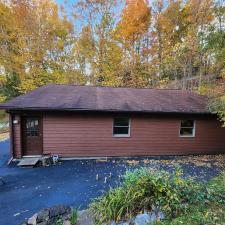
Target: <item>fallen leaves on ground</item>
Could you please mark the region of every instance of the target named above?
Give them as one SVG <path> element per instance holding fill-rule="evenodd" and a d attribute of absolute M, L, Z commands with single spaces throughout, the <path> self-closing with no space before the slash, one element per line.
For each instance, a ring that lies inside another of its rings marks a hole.
<path fill-rule="evenodd" d="M 132 165 L 135 166 L 139 164 L 141 162 L 138 160 L 126 160 L 126 163 L 132 166 Z"/>
<path fill-rule="evenodd" d="M 189 156 L 183 156 L 179 158 L 178 157 L 177 163 L 187 164 L 191 163 L 195 165 L 196 166 L 200 166 L 209 167 L 209 168 L 213 166 L 218 166 L 216 167 L 224 168 L 225 164 L 225 156 L 224 154 L 220 154 L 218 155 L 207 155 Z"/>
<path fill-rule="evenodd" d="M 192 164 L 199 167 L 206 167 L 210 168 L 213 166 L 219 167 L 220 168 L 224 168 L 225 164 L 225 156 L 224 154 L 221 154 L 217 155 L 199 155 L 193 156 L 195 155 L 187 156 L 177 156 L 172 159 L 161 159 L 155 160 L 157 159 L 151 159 L 147 158 L 139 160 L 125 160 L 123 161 L 124 163 L 129 165 L 130 166 L 136 166 L 140 164 L 149 165 L 154 165 L 161 164 L 170 166 L 182 164 L 182 165 L 187 164 Z"/>
<path fill-rule="evenodd" d="M 0 133 L 0 141 L 4 141 L 8 139 L 9 137 L 9 133 L 8 132 L 6 133 Z"/>

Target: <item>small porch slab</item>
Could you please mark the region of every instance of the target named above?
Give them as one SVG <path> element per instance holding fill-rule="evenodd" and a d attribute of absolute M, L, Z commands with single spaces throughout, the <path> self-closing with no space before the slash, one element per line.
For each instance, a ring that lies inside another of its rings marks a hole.
<path fill-rule="evenodd" d="M 33 167 L 36 165 L 41 158 L 39 157 L 36 157 L 32 158 L 24 158 L 21 160 L 20 161 L 17 165 L 17 166 L 22 167 L 30 166 Z"/>

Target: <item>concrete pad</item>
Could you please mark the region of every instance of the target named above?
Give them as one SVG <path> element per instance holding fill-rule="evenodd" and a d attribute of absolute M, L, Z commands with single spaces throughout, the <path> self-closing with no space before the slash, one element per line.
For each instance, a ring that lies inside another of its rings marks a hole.
<path fill-rule="evenodd" d="M 39 157 L 37 158 L 25 158 L 20 161 L 20 162 L 16 165 L 21 167 L 26 166 L 35 166 L 40 159 Z"/>

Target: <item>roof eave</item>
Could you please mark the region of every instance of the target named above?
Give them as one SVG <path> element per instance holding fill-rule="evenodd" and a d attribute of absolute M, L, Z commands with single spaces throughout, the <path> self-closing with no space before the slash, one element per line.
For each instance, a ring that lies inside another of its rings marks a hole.
<path fill-rule="evenodd" d="M 48 111 L 53 112 L 51 111 L 64 112 L 73 112 L 71 111 L 78 112 L 103 112 L 122 113 L 139 113 L 158 114 L 201 114 L 212 115 L 212 113 L 208 111 L 166 111 L 140 110 L 125 110 L 107 109 L 88 109 L 84 108 L 80 109 L 70 108 L 47 108 L 41 107 L 43 108 L 37 107 L 14 107 L 0 106 L 0 109 L 4 109 L 12 112 L 15 111 Z"/>

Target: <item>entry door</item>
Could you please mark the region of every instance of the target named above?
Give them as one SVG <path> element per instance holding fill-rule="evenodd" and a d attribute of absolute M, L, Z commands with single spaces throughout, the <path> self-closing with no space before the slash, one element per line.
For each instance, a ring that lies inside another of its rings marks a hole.
<path fill-rule="evenodd" d="M 42 119 L 39 117 L 24 117 L 23 120 L 23 155 L 41 155 L 42 153 L 42 141 L 43 143 L 42 136 Z"/>

